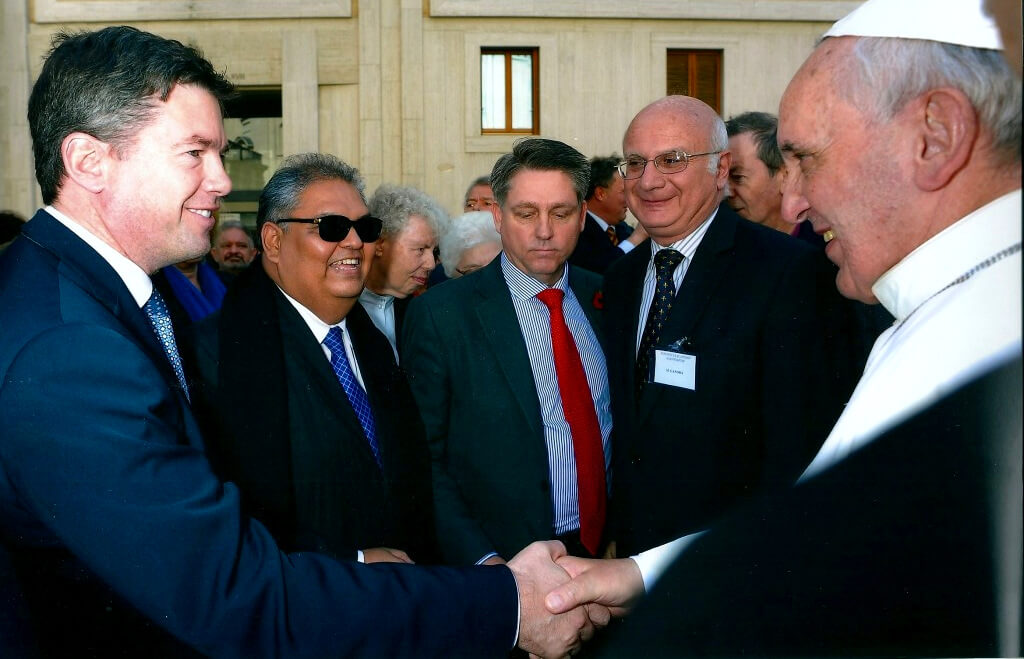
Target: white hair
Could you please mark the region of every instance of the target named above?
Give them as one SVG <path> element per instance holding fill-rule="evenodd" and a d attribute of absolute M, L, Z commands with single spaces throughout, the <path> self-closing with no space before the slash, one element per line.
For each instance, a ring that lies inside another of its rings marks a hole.
<path fill-rule="evenodd" d="M 447 275 L 452 278 L 456 273 L 456 269 L 463 252 L 480 244 L 491 242 L 500 243 L 500 236 L 494 227 L 494 219 L 491 211 L 475 211 L 468 212 L 453 220 L 448 229 L 441 237 L 439 245 L 441 262 Z"/>

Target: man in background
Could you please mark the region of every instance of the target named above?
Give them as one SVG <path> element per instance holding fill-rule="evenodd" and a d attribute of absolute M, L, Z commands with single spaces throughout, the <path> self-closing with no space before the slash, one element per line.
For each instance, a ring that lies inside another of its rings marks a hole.
<path fill-rule="evenodd" d="M 248 233 L 240 222 L 236 220 L 227 220 L 219 223 L 215 231 L 210 254 L 221 274 L 229 280 L 238 274 L 250 264 L 257 254 L 252 237 Z"/>
<path fill-rule="evenodd" d="M 590 160 L 590 183 L 586 197 L 587 207 L 586 220 L 575 249 L 568 262 L 579 267 L 602 274 L 613 261 L 627 253 L 648 237 L 642 226 L 635 230 L 625 222 L 627 211 L 623 180 L 617 168 L 621 159 L 614 155 L 607 157 L 595 157 Z"/>
<path fill-rule="evenodd" d="M 577 555 L 594 556 L 603 553 L 611 422 L 606 367 L 598 336 L 596 296 L 601 280 L 594 274 L 565 264 L 582 227 L 589 167 L 583 155 L 560 141 L 533 138 L 517 141 L 512 152 L 499 158 L 490 177 L 498 203 L 492 208 L 494 225 L 501 237 L 502 253 L 487 266 L 414 299 L 406 315 L 402 360 L 423 418 L 431 451 L 438 539 L 446 561 L 457 564 L 504 561 L 535 539 L 558 538 Z"/>

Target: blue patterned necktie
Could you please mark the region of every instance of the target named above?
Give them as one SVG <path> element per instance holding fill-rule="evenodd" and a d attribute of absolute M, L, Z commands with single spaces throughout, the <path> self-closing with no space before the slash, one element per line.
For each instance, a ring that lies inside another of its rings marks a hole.
<path fill-rule="evenodd" d="M 176 344 L 173 327 L 168 309 L 164 300 L 158 291 L 154 289 L 150 297 L 143 307 L 149 321 L 161 344 L 167 357 L 171 364 L 187 399 L 190 399 L 180 356 Z"/>
<path fill-rule="evenodd" d="M 380 450 L 376 439 L 374 418 L 366 393 L 355 377 L 350 366 L 345 350 L 342 337 L 342 330 L 338 327 L 331 327 L 323 343 L 330 351 L 331 355 L 330 362 L 335 374 L 360 422 L 372 452 L 379 466 L 381 465 Z"/>
<path fill-rule="evenodd" d="M 659 345 L 661 331 L 668 317 L 676 293 L 673 276 L 674 269 L 684 260 L 682 254 L 674 249 L 660 249 L 654 257 L 656 280 L 654 297 L 649 311 L 636 360 L 635 392 L 638 397 L 642 391 L 649 375 L 649 366 L 655 347 Z"/>

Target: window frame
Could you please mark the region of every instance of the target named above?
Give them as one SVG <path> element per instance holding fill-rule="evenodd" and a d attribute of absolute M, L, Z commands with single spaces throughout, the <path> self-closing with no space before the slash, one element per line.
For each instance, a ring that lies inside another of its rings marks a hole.
<path fill-rule="evenodd" d="M 540 84 L 539 47 L 533 46 L 481 46 L 480 51 L 480 87 L 481 135 L 540 135 Z M 487 55 L 504 55 L 505 89 L 505 128 L 483 128 L 483 58 Z M 532 124 L 530 128 L 513 128 L 513 100 L 512 57 L 516 55 L 529 55 L 531 59 L 531 98 Z"/>

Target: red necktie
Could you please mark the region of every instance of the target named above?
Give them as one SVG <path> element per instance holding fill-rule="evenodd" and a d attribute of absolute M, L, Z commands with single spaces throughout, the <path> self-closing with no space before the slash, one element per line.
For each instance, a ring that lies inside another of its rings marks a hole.
<path fill-rule="evenodd" d="M 565 322 L 562 309 L 563 291 L 557 288 L 549 288 L 536 295 L 550 310 L 552 347 L 563 412 L 571 430 L 576 468 L 581 543 L 593 554 L 597 554 L 605 520 L 606 500 L 605 462 L 600 428 L 591 392 L 576 344 Z"/>

